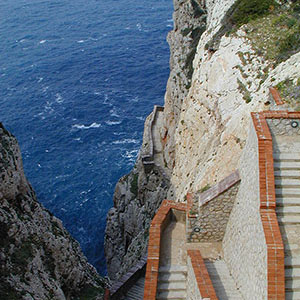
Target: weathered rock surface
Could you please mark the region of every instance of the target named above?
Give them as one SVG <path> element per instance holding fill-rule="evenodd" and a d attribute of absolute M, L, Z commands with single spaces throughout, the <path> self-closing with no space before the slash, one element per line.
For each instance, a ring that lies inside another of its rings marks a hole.
<path fill-rule="evenodd" d="M 0 123 L 0 254 L 0 299 L 7 300 L 19 299 L 36 300 L 55 299 L 59 300 L 70 299 L 102 299 L 104 288 L 104 280 L 100 278 L 96 271 L 87 261 L 81 251 L 78 242 L 74 240 L 64 228 L 61 221 L 44 208 L 37 200 L 34 192 L 24 175 L 19 147 L 16 140 Z"/>

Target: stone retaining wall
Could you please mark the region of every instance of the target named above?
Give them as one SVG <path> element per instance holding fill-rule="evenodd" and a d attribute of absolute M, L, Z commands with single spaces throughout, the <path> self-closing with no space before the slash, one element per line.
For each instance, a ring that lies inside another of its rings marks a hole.
<path fill-rule="evenodd" d="M 273 135 L 277 135 L 281 136 L 282 135 L 291 136 L 296 135 L 300 135 L 300 119 L 293 119 L 279 118 L 277 119 L 267 119 L 267 123 L 271 131 L 272 136 Z M 297 127 L 293 127 L 292 125 L 295 124 L 294 126 L 296 126 L 297 122 Z"/>
<path fill-rule="evenodd" d="M 197 214 L 189 214 L 189 218 L 187 218 L 187 242 L 193 242 L 222 241 L 224 236 L 228 220 L 239 188 L 239 173 L 236 171 L 208 190 L 202 193 L 196 193 L 193 197 L 194 210 L 195 204 L 199 206 Z"/>

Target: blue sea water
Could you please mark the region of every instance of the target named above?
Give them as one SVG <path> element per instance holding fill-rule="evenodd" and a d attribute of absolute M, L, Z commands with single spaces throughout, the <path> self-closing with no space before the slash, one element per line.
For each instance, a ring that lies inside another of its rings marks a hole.
<path fill-rule="evenodd" d="M 107 211 L 113 205 L 112 198 L 114 187 L 119 177 L 129 172 L 134 163 L 141 144 L 144 120 L 152 110 L 154 104 L 162 104 L 169 71 L 168 67 L 169 49 L 166 40 L 167 32 L 172 28 L 172 0 L 72 0 L 0 0 L 0 120 L 18 139 L 22 152 L 25 172 L 37 194 L 38 198 L 50 211 L 63 220 L 64 225 L 80 243 L 89 260 L 101 273 L 105 274 L 103 242 Z"/>

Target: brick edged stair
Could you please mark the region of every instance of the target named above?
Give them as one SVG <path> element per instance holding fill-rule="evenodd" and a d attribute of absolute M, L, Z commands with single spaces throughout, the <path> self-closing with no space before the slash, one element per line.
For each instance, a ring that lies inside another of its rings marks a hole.
<path fill-rule="evenodd" d="M 159 269 L 158 281 L 157 290 L 157 294 L 156 299 L 159 300 L 173 299 L 180 300 L 186 299 L 186 285 L 187 267 L 182 265 L 171 265 L 167 266 L 161 266 Z"/>
<path fill-rule="evenodd" d="M 210 261 L 206 259 L 204 261 L 214 287 L 218 299 L 223 300 L 229 300 L 234 299 L 239 300 L 243 299 L 240 293 L 237 289 L 233 279 L 230 274 L 227 267 L 225 262 L 222 260 Z"/>
<path fill-rule="evenodd" d="M 276 194 L 276 212 L 285 250 L 285 295 L 287 300 L 293 300 L 300 299 L 300 153 L 288 153 L 282 152 L 280 153 L 273 153 L 274 161 L 275 188 Z"/>

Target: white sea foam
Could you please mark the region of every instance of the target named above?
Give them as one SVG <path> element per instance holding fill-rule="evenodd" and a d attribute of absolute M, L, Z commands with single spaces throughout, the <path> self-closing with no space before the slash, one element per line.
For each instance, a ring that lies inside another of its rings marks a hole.
<path fill-rule="evenodd" d="M 139 23 L 137 23 L 136 26 L 139 31 L 142 31 L 142 25 Z"/>
<path fill-rule="evenodd" d="M 114 125 L 118 125 L 121 124 L 121 121 L 105 121 L 106 124 L 110 126 Z"/>
<path fill-rule="evenodd" d="M 61 103 L 65 102 L 64 101 L 63 97 L 58 93 L 57 92 L 55 101 L 60 104 Z"/>
<path fill-rule="evenodd" d="M 43 77 L 41 77 L 38 79 L 38 83 L 42 82 L 43 81 Z"/>
<path fill-rule="evenodd" d="M 130 151 L 126 151 L 124 155 L 122 155 L 123 157 L 131 159 L 132 158 L 134 158 L 134 160 L 137 156 L 139 150 L 132 150 Z"/>
<path fill-rule="evenodd" d="M 139 142 L 139 141 L 135 139 L 126 139 L 122 140 L 118 140 L 113 142 L 113 144 L 131 144 L 129 143 L 138 144 Z"/>
<path fill-rule="evenodd" d="M 84 40 L 81 40 L 77 41 L 77 43 L 83 43 L 87 41 Z"/>
<path fill-rule="evenodd" d="M 77 124 L 72 125 L 72 128 L 81 129 L 86 129 L 97 128 L 101 127 L 101 124 L 95 123 L 96 122 L 92 123 L 93 124 L 86 126 L 87 125 Z"/>
<path fill-rule="evenodd" d="M 110 115 L 113 117 L 120 117 L 120 116 L 117 112 L 116 107 L 113 107 L 110 111 Z"/>
<path fill-rule="evenodd" d="M 145 117 L 136 117 L 136 119 L 143 121 L 145 120 Z"/>
<path fill-rule="evenodd" d="M 46 43 L 47 40 L 41 40 L 39 43 L 39 44 L 43 44 Z"/>

